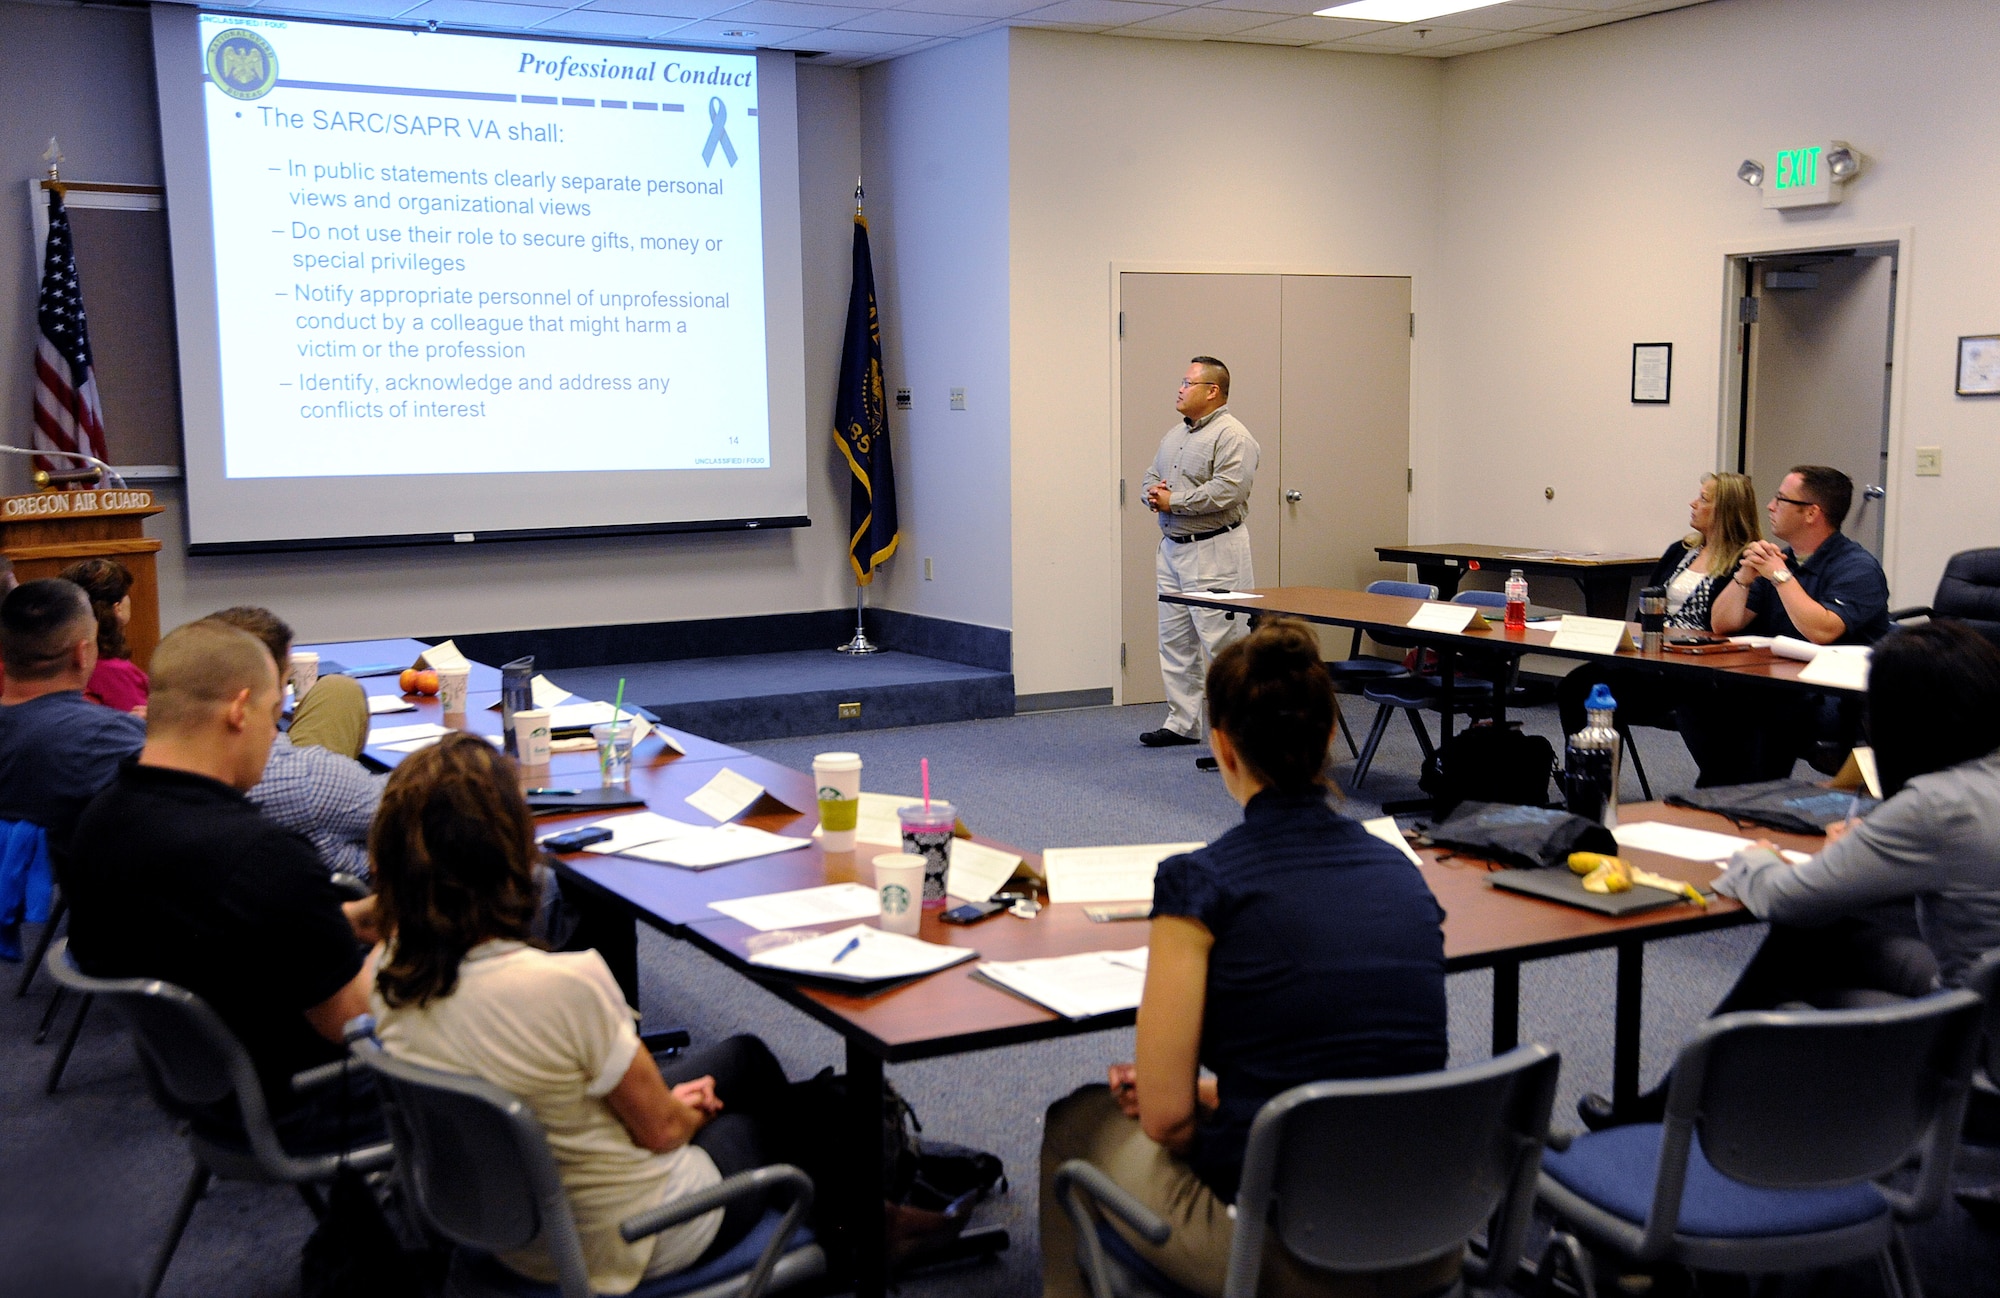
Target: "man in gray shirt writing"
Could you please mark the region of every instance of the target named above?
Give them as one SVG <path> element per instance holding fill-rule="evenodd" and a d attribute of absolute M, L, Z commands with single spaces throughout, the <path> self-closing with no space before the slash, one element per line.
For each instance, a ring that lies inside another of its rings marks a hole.
<path fill-rule="evenodd" d="M 1142 500 L 1156 513 L 1162 532 L 1156 567 L 1158 591 L 1163 594 L 1244 590 L 1254 585 L 1247 512 L 1260 454 L 1257 442 L 1227 408 L 1230 378 L 1226 365 L 1211 356 L 1197 356 L 1189 362 L 1175 405 L 1182 418 L 1167 431 L 1144 481 Z M 1198 744 L 1204 735 L 1203 696 L 1207 664 L 1231 641 L 1247 634 L 1247 620 L 1216 611 L 1163 602 L 1158 607 L 1161 667 L 1170 709 L 1163 727 L 1141 734 L 1141 743 L 1150 747 Z"/>

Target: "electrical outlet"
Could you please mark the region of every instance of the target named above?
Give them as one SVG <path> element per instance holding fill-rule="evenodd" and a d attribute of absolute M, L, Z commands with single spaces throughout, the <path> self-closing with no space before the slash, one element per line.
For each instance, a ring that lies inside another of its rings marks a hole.
<path fill-rule="evenodd" d="M 837 703 L 837 713 L 838 719 L 857 719 L 861 716 L 862 708 L 861 702 L 860 701 Z"/>
<path fill-rule="evenodd" d="M 966 395 L 966 389 L 959 387 L 952 387 L 950 391 L 950 410 L 955 411 L 963 411 L 967 410 Z"/>
<path fill-rule="evenodd" d="M 1941 476 L 1942 458 L 1942 447 L 1917 447 L 1915 451 L 1915 467 L 1914 471 L 1916 476 Z"/>
<path fill-rule="evenodd" d="M 896 388 L 895 403 L 897 410 L 910 410 L 912 406 L 912 390 L 906 387 Z"/>
<path fill-rule="evenodd" d="M 923 561 L 923 580 L 928 581 L 932 581 L 934 576 L 933 565 L 933 559 L 930 557 L 925 557 Z"/>

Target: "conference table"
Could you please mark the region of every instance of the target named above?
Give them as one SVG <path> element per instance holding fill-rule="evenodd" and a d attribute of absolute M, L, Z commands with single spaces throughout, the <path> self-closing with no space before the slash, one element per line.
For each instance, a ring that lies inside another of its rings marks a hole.
<path fill-rule="evenodd" d="M 588 852 L 565 855 L 557 863 L 588 930 L 636 1007 L 636 923 L 697 947 L 840 1035 L 845 1047 L 853 1156 L 868 1182 L 887 1184 L 880 1131 L 885 1065 L 1131 1026 L 1134 1010 L 1068 1019 L 975 977 L 973 962 L 888 987 L 858 989 L 818 984 L 754 966 L 749 960 L 766 937 L 710 908 L 710 903 L 847 881 L 867 882 L 871 857 L 896 845 L 862 843 L 855 852 L 827 852 L 816 838 L 807 847 L 698 872 Z M 1443 907 L 1447 971 L 1492 970 L 1491 1044 L 1496 1054 L 1518 1043 L 1521 965 L 1528 961 L 1604 949 L 1615 950 L 1613 1099 L 1628 1107 L 1638 1094 L 1644 948 L 1651 941 L 1751 923 L 1754 919 L 1733 900 L 1717 897 L 1707 906 L 1678 902 L 1619 919 L 1497 889 L 1487 879 L 1490 863 L 1424 846 L 1418 868 Z M 659 814 L 700 822 L 684 798 L 725 767 L 762 784 L 770 795 L 737 819 L 773 833 L 809 836 L 817 818 L 811 776 L 730 747 L 669 730 L 686 754 L 647 742 L 635 757 L 631 789 Z M 1092 923 L 1079 905 L 1048 905 L 1030 920 L 1004 912 L 973 926 L 944 926 L 934 911 L 922 915 L 922 939 L 974 950 L 985 959 L 1022 960 L 1143 946 L 1150 922 Z M 858 1295 L 879 1298 L 889 1284 L 881 1196 L 862 1195 L 850 1206 Z M 418 711 L 381 717 L 383 725 L 422 719 L 483 734 L 498 733 L 498 718 L 475 692 L 464 717 L 440 718 L 435 700 L 417 700 Z M 1733 827 L 1712 813 L 1654 803 L 1623 808 L 1625 820 L 1657 820 L 1727 833 Z M 1705 887 L 1719 874 L 1718 866 L 1642 851 L 1626 852 L 1633 864 Z M 592 754 L 557 754 L 571 764 L 523 775 L 523 785 L 594 783 Z M 313 646 L 342 661 L 372 661 L 360 646 L 419 653 L 418 642 L 374 642 Z M 363 681 L 370 694 L 398 692 L 394 676 Z M 1780 845 L 1811 850 L 1817 840 L 1773 833 Z M 548 818 L 554 826 L 606 815 L 601 810 Z M 1039 854 L 1020 851 L 1027 872 L 1039 874 Z M 984 1246 L 1005 1247 L 1005 1236 L 992 1231 Z M 387 766 L 403 755 L 380 753 Z"/>
<path fill-rule="evenodd" d="M 1573 581 L 1582 589 L 1587 616 L 1623 618 L 1632 580 L 1650 575 L 1659 561 L 1657 556 L 1574 553 L 1471 543 L 1376 546 L 1377 558 L 1386 563 L 1408 563 L 1416 566 L 1420 581 L 1438 588 L 1441 599 L 1451 600 L 1466 572 L 1488 569 L 1502 573 L 1519 568 L 1526 577 L 1555 576 Z"/>

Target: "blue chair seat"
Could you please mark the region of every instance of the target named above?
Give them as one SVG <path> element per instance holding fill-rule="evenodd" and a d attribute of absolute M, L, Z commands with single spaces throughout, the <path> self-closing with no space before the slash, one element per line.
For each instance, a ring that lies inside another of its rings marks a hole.
<path fill-rule="evenodd" d="M 1831 1189 L 1783 1190 L 1757 1187 L 1727 1178 L 1711 1166 L 1695 1136 L 1690 1150 L 1678 1234 L 1698 1238 L 1761 1238 L 1822 1233 L 1866 1222 L 1891 1211 L 1875 1186 L 1865 1183 Z M 1643 1225 L 1650 1211 L 1656 1182 L 1662 1128 L 1660 1124 L 1636 1124 L 1578 1137 L 1566 1152 L 1546 1151 L 1542 1167 L 1547 1175 L 1573 1193 L 1635 1225 Z"/>
<path fill-rule="evenodd" d="M 640 1282 L 626 1298 L 667 1298 L 706 1287 L 750 1271 L 782 1221 L 782 1213 L 770 1210 L 742 1240 L 720 1255 L 694 1268 Z M 559 1286 L 523 1278 L 488 1253 L 460 1248 L 454 1258 L 454 1266 L 467 1266 L 482 1285 L 525 1298 L 562 1298 Z M 790 1240 L 788 1251 L 803 1248 L 816 1242 L 810 1228 L 801 1224 Z"/>

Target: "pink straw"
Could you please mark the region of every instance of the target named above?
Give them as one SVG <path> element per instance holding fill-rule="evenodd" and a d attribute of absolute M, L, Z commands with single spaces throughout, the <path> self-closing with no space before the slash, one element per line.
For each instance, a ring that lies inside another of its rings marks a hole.
<path fill-rule="evenodd" d="M 921 763 L 923 797 L 926 815 L 930 813 L 930 782 L 928 762 L 928 758 L 922 758 Z"/>

